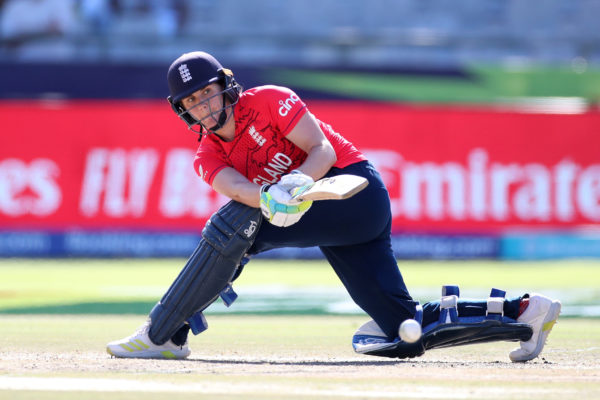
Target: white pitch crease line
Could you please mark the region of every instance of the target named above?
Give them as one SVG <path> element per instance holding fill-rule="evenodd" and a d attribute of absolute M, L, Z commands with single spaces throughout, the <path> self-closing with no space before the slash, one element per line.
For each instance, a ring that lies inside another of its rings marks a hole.
<path fill-rule="evenodd" d="M 450 393 L 447 387 L 430 385 L 424 386 L 408 386 L 405 391 L 362 391 L 350 390 L 338 387 L 327 390 L 319 390 L 307 388 L 291 388 L 285 384 L 235 383 L 216 383 L 212 382 L 194 383 L 180 383 L 176 384 L 165 382 L 119 379 L 91 378 L 52 378 L 30 377 L 6 377 L 0 377 L 0 390 L 29 391 L 58 391 L 69 392 L 73 391 L 94 392 L 174 392 L 187 393 L 191 392 L 207 394 L 246 394 L 251 393 L 300 395 L 324 397 L 380 398 L 392 398 L 397 399 L 418 397 L 425 399 L 479 399 L 487 395 L 512 392 L 522 394 L 533 394 L 550 393 L 550 390 L 530 390 L 487 387 L 483 389 L 473 388 L 453 388 Z"/>

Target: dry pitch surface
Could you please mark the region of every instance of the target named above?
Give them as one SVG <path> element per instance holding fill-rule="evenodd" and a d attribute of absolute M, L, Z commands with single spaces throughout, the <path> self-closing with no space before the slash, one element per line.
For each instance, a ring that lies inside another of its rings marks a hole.
<path fill-rule="evenodd" d="M 0 316 L 0 399 L 35 399 L 103 398 L 118 399 L 189 398 L 190 393 L 197 399 L 243 398 L 248 399 L 391 399 L 525 399 L 600 399 L 600 320 L 566 319 L 557 324 L 541 357 L 529 363 L 512 364 L 507 354 L 516 344 L 504 342 L 430 351 L 418 359 L 408 360 L 383 359 L 354 354 L 349 343 L 351 334 L 363 321 L 362 317 L 332 316 L 308 317 L 208 316 L 211 330 L 191 339 L 192 354 L 189 360 L 179 361 L 113 359 L 103 351 L 105 342 L 128 334 L 142 321 L 139 316 Z"/>

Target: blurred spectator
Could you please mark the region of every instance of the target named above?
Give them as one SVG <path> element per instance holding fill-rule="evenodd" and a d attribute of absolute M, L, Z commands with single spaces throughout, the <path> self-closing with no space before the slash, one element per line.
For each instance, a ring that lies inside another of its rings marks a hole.
<path fill-rule="evenodd" d="M 163 38 L 171 38 L 175 36 L 179 33 L 182 24 L 185 17 L 186 1 L 182 0 L 118 0 L 118 7 L 121 14 L 127 16 L 131 16 L 137 14 L 150 17 L 153 21 L 153 24 L 157 34 Z"/>
<path fill-rule="evenodd" d="M 83 22 L 90 33 L 102 35 L 107 34 L 113 22 L 117 4 L 116 0 L 79 0 L 79 13 Z"/>
<path fill-rule="evenodd" d="M 155 16 L 159 35 L 162 37 L 170 38 L 175 36 L 178 31 L 178 17 L 176 8 L 173 0 L 154 0 L 150 2 Z"/>
<path fill-rule="evenodd" d="M 0 38 L 5 44 L 15 46 L 32 39 L 49 36 L 60 36 L 70 34 L 77 30 L 78 24 L 74 0 L 7 0 L 4 3 L 0 19 Z"/>

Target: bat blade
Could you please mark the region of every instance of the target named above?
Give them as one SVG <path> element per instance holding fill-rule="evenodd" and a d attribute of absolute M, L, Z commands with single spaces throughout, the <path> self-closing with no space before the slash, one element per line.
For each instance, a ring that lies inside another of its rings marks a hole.
<path fill-rule="evenodd" d="M 368 184 L 367 179 L 359 176 L 346 174 L 335 176 L 321 179 L 300 189 L 292 198 L 302 201 L 309 200 L 338 200 L 350 198 L 365 188 Z"/>

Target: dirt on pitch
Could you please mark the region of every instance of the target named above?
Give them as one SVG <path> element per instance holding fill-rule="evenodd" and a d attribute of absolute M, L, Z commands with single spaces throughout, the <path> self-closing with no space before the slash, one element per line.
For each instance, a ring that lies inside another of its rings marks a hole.
<path fill-rule="evenodd" d="M 350 378 L 408 376 L 414 379 L 464 380 L 491 379 L 496 376 L 503 380 L 526 381 L 538 379 L 569 382 L 584 380 L 588 377 L 600 378 L 600 364 L 598 360 L 598 349 L 581 349 L 575 353 L 566 350 L 549 348 L 537 359 L 524 363 L 511 363 L 507 353 L 516 345 L 508 343 L 490 344 L 467 346 L 457 348 L 431 350 L 421 357 L 410 359 L 394 359 L 357 355 L 350 349 L 343 355 L 336 351 L 335 354 L 294 354 L 293 349 L 280 353 L 253 355 L 251 350 L 244 353 L 221 351 L 211 352 L 194 350 L 187 360 L 147 360 L 115 358 L 101 351 L 61 353 L 31 352 L 0 352 L 0 371 L 14 375 L 34 373 L 41 374 L 51 373 L 60 375 L 105 373 L 110 372 L 129 374 L 210 374 L 247 376 L 330 377 L 334 378 L 341 377 Z"/>
<path fill-rule="evenodd" d="M 403 360 L 363 356 L 354 353 L 348 339 L 361 319 L 328 317 L 294 318 L 215 318 L 212 332 L 191 339 L 192 354 L 188 360 L 147 360 L 111 358 L 104 350 L 104 344 L 116 336 L 115 331 L 126 332 L 140 317 L 90 317 L 69 318 L 57 317 L 36 317 L 35 328 L 28 317 L 0 317 L 0 362 L 0 399 L 4 389 L 23 393 L 32 389 L 51 392 L 96 392 L 100 397 L 107 391 L 166 393 L 185 395 L 194 394 L 199 399 L 230 398 L 233 393 L 249 399 L 271 399 L 284 397 L 289 400 L 334 398 L 339 399 L 439 398 L 464 399 L 545 399 L 600 398 L 600 347 L 598 343 L 598 322 L 583 320 L 569 320 L 551 336 L 541 357 L 526 363 L 511 363 L 507 354 L 518 344 L 501 342 L 432 350 L 419 358 Z M 578 340 L 572 340 L 573 332 L 579 332 Z"/>

